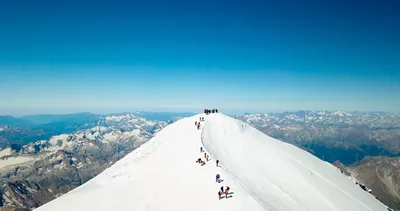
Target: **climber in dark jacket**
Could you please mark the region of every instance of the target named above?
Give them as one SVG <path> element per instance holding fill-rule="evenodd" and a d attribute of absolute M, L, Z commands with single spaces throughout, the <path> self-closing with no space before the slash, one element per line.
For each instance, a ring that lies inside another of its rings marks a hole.
<path fill-rule="evenodd" d="M 220 178 L 220 175 L 218 173 L 216 176 L 216 182 L 218 182 Z"/>

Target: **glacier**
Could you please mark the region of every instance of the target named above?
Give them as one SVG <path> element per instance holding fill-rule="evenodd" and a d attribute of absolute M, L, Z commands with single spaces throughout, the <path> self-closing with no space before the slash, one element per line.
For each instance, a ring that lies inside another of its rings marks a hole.
<path fill-rule="evenodd" d="M 181 119 L 166 127 L 150 140 L 83 185 L 36 209 L 40 211 L 86 211 L 127 210 L 160 211 L 164 210 L 179 211 L 229 210 L 304 211 L 386 211 L 387 207 L 368 193 L 362 190 L 332 165 L 297 147 L 270 137 L 243 122 L 221 114 L 200 114 Z M 221 186 L 229 186 L 232 193 L 228 198 L 218 199 L 218 192 Z M 204 152 L 200 152 L 200 147 L 204 148 L 211 158 L 204 167 L 195 162 L 199 158 L 204 160 Z M 199 121 L 199 117 L 206 117 L 198 131 L 194 121 Z M 223 181 L 219 184 L 215 180 L 216 174 L 220 174 Z M 220 166 L 215 166 L 218 159 Z"/>

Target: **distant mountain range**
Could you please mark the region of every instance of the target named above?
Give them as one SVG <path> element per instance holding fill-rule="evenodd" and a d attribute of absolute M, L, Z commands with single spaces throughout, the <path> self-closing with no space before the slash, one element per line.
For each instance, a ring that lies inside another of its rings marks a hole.
<path fill-rule="evenodd" d="M 24 145 L 36 140 L 45 140 L 55 135 L 74 132 L 78 130 L 90 128 L 98 124 L 98 122 L 104 116 L 88 113 L 78 113 L 76 114 L 50 115 L 39 115 L 25 116 L 20 118 L 16 118 L 9 116 L 0 116 L 0 147 L 6 147 L 12 144 L 17 144 Z"/>
<path fill-rule="evenodd" d="M 363 159 L 366 156 L 400 156 L 400 113 L 370 112 L 346 112 L 336 111 L 332 112 L 324 111 L 299 111 L 297 112 L 272 113 L 264 114 L 249 114 L 237 115 L 235 117 L 248 123 L 268 135 L 307 150 L 320 158 L 331 163 L 338 160 L 347 165 L 352 164 Z"/>
<path fill-rule="evenodd" d="M 100 115 L 94 114 L 86 112 L 84 113 L 64 114 L 48 114 L 30 115 L 21 117 L 20 119 L 27 120 L 37 125 L 44 125 L 56 122 L 89 122 L 97 119 L 103 115 Z"/>
<path fill-rule="evenodd" d="M 197 113 L 189 112 L 144 112 L 143 111 L 139 112 L 133 113 L 137 116 L 144 118 L 148 120 L 152 120 L 165 121 L 176 120 L 177 118 L 188 117 L 195 115 Z"/>
<path fill-rule="evenodd" d="M 35 124 L 32 122 L 31 121 L 20 118 L 16 118 L 11 116 L 0 116 L 0 127 L 4 126 L 15 127 L 33 127 Z"/>
<path fill-rule="evenodd" d="M 307 150 L 322 159 L 332 163 L 338 160 L 347 165 L 360 161 L 366 156 L 400 156 L 400 113 L 370 112 L 313 111 L 298 111 L 293 112 L 258 114 L 245 114 L 233 116 L 236 118 L 245 121 L 270 136 L 296 145 Z M 101 125 L 107 115 L 100 115 L 88 113 L 79 113 L 75 114 L 53 115 L 33 115 L 16 118 L 9 116 L 0 116 L 0 147 L 7 147 L 13 144 L 24 145 L 36 140 L 46 140 L 53 136 L 92 128 Z M 194 113 L 152 112 L 136 112 L 132 113 L 122 113 L 118 115 L 132 114 L 148 120 L 167 121 L 182 117 L 195 115 Z"/>
<path fill-rule="evenodd" d="M 295 145 L 312 153 L 321 159 L 332 163 L 340 169 L 346 175 L 367 191 L 371 191 L 379 200 L 396 210 L 400 210 L 400 163 L 399 159 L 400 153 L 400 113 L 370 112 L 346 112 L 336 111 L 332 112 L 324 111 L 299 111 L 297 112 L 271 113 L 265 114 L 249 114 L 237 115 L 235 117 L 248 123 L 266 134 L 278 139 Z"/>
<path fill-rule="evenodd" d="M 157 132 L 167 125 L 167 121 L 148 120 L 131 113 L 118 114 L 99 116 L 83 114 L 85 118 L 89 117 L 89 123 L 80 125 L 75 132 L 52 136 L 48 139 L 34 141 L 25 145 L 13 144 L 0 151 L 0 196 L 0 207 L 33 209 L 81 185 L 151 138 Z M 49 121 L 65 121 L 61 118 L 36 117 L 30 120 L 50 125 Z M 93 121 L 97 122 L 94 126 Z"/>
<path fill-rule="evenodd" d="M 57 115 L 34 115 L 17 118 L 10 116 L 0 116 L 0 161 L 0 207 L 10 209 L 14 207 L 31 209 L 49 201 L 84 183 L 151 138 L 155 133 L 171 123 L 181 118 L 194 115 L 194 113 L 148 112 L 127 112 L 105 115 L 100 115 L 88 113 Z M 258 114 L 249 114 L 235 115 L 234 117 L 248 123 L 268 135 L 307 150 L 323 160 L 337 164 L 343 171 L 369 187 L 378 198 L 392 207 L 397 208 L 400 193 L 396 180 L 400 167 L 395 159 L 387 158 L 400 155 L 400 114 L 379 112 L 298 111 L 293 112 Z M 383 156 L 377 158 L 369 156 Z"/>
<path fill-rule="evenodd" d="M 72 133 L 79 130 L 88 129 L 98 125 L 101 125 L 107 115 L 101 115 L 89 113 L 76 113 L 74 114 L 58 114 L 54 115 L 50 114 L 30 115 L 17 118 L 10 116 L 0 116 L 0 147 L 6 147 L 15 144 L 25 145 L 33 141 L 42 140 L 47 140 L 52 136 L 67 133 Z M 151 112 L 136 112 L 134 113 L 121 113 L 124 114 L 133 114 L 137 117 L 141 117 L 148 120 L 163 121 L 173 120 L 181 117 L 194 115 L 194 113 Z"/>

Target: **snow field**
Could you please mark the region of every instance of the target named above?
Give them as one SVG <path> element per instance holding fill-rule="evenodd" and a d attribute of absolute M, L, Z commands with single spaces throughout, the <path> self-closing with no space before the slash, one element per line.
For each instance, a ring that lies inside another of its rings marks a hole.
<path fill-rule="evenodd" d="M 270 210 L 283 211 L 295 211 L 346 210 L 370 210 L 386 210 L 386 206 L 379 202 L 370 194 L 362 190 L 345 176 L 340 173 L 337 168 L 330 164 L 321 160 L 307 152 L 290 144 L 271 138 L 242 122 L 220 114 L 213 114 L 208 118 L 208 122 L 203 129 L 202 137 L 204 146 L 227 170 L 236 180 L 240 181 L 247 191 L 265 207 Z"/>
<path fill-rule="evenodd" d="M 48 210 L 72 211 L 95 210 L 144 210 L 148 211 L 171 210 L 175 211 L 200 210 L 266 210 L 243 189 L 221 168 L 217 168 L 213 158 L 205 166 L 201 166 L 195 161 L 200 157 L 203 161 L 204 152 L 200 153 L 201 141 L 201 132 L 194 124 L 200 115 L 192 117 L 182 119 L 160 131 L 156 136 L 103 172 L 83 185 L 56 199 L 38 208 L 39 211 Z M 231 187 L 232 198 L 218 200 L 218 191 L 222 185 Z M 215 176 L 218 172 L 221 176 L 222 183 L 215 183 Z"/>
<path fill-rule="evenodd" d="M 240 211 L 244 210 L 285 211 L 385 211 L 386 207 L 371 195 L 365 192 L 338 171 L 335 167 L 292 145 L 271 138 L 242 122 L 220 114 L 200 115 L 182 119 L 166 127 L 153 138 L 135 150 L 91 180 L 79 187 L 37 209 L 41 211 L 84 211 L 134 210 L 139 211 L 190 211 L 221 210 Z M 218 192 L 221 186 L 229 186 L 232 198 L 218 200 Z M 212 159 L 203 166 L 195 162 L 199 158 L 204 160 L 204 152 L 200 152 L 201 145 Z M 205 119 L 199 131 L 194 124 L 202 115 Z M 216 174 L 220 174 L 223 182 L 218 184 L 215 180 Z M 216 167 L 216 158 L 222 167 Z"/>

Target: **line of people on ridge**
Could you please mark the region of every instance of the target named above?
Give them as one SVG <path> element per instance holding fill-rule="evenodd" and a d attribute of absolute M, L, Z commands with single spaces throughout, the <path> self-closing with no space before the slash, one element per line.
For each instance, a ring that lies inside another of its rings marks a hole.
<path fill-rule="evenodd" d="M 206 164 L 205 161 L 204 161 L 200 158 L 198 158 L 196 162 L 196 163 L 200 163 L 201 165 L 202 166 Z M 205 151 L 204 153 L 204 157 L 207 162 L 209 161 L 209 156 Z M 200 147 L 200 152 L 203 152 L 204 151 L 202 147 Z M 218 164 L 219 160 L 218 162 L 217 160 L 217 166 Z"/>
<path fill-rule="evenodd" d="M 225 194 L 225 198 L 227 199 L 231 197 L 228 196 L 233 193 L 231 193 L 229 192 L 230 188 L 229 186 L 226 186 L 225 190 L 223 186 L 221 186 L 220 191 L 219 189 L 218 194 L 219 200 L 223 198 L 223 194 Z M 200 147 L 200 152 L 202 153 L 204 152 L 204 155 L 205 161 L 200 158 L 199 157 L 196 161 L 196 163 L 198 163 L 202 166 L 204 166 L 210 159 L 209 155 L 205 152 L 204 151 L 204 150 L 203 147 Z M 201 123 L 201 122 L 205 121 L 204 118 L 205 117 L 199 117 L 199 122 L 195 121 L 195 125 L 196 125 L 198 130 L 200 129 Z M 223 182 L 223 181 L 218 173 L 216 176 L 216 182 L 220 183 Z M 217 109 L 214 109 L 210 112 L 215 113 L 219 112 L 218 111 Z M 219 160 L 216 160 L 216 167 L 219 167 Z M 206 109 L 205 112 L 206 114 L 206 111 L 211 111 Z"/>
<path fill-rule="evenodd" d="M 201 125 L 199 121 L 198 123 L 196 120 L 195 125 L 197 128 L 197 130 L 199 130 Z"/>
<path fill-rule="evenodd" d="M 228 192 L 230 191 L 230 187 L 228 186 L 226 186 L 225 190 L 224 188 L 222 185 L 220 189 L 218 192 L 218 194 L 219 200 L 223 198 L 223 194 L 225 194 L 225 198 L 227 199 L 233 196 L 229 196 L 234 193 L 232 192 Z M 224 181 L 222 180 L 220 175 L 218 173 L 216 176 L 216 182 L 220 183 Z M 219 161 L 217 159 L 217 168 L 218 166 Z"/>
<path fill-rule="evenodd" d="M 218 109 L 210 109 L 212 110 L 208 109 L 204 109 L 204 113 L 208 115 L 208 114 L 213 113 L 218 113 Z"/>
<path fill-rule="evenodd" d="M 199 117 L 199 121 L 195 121 L 195 127 L 196 125 L 198 130 L 199 130 L 201 125 L 201 122 L 205 121 L 204 118 L 205 117 Z"/>
<path fill-rule="evenodd" d="M 219 200 L 222 199 L 224 194 L 226 199 L 230 198 L 229 195 L 233 193 L 228 192 L 230 191 L 230 187 L 228 185 L 224 190 L 224 186 L 221 186 L 220 190 L 218 192 L 218 196 Z M 211 159 L 209 159 L 209 155 L 203 150 L 203 147 L 200 147 L 200 151 L 202 154 L 204 151 L 204 156 L 204 157 L 207 162 Z M 224 181 L 221 178 L 220 174 L 217 174 L 216 177 L 216 182 L 220 183 Z M 200 158 L 197 159 L 196 163 L 200 163 L 201 165 L 202 166 L 206 164 L 207 163 Z M 216 166 L 219 167 L 219 160 L 216 160 Z"/>

